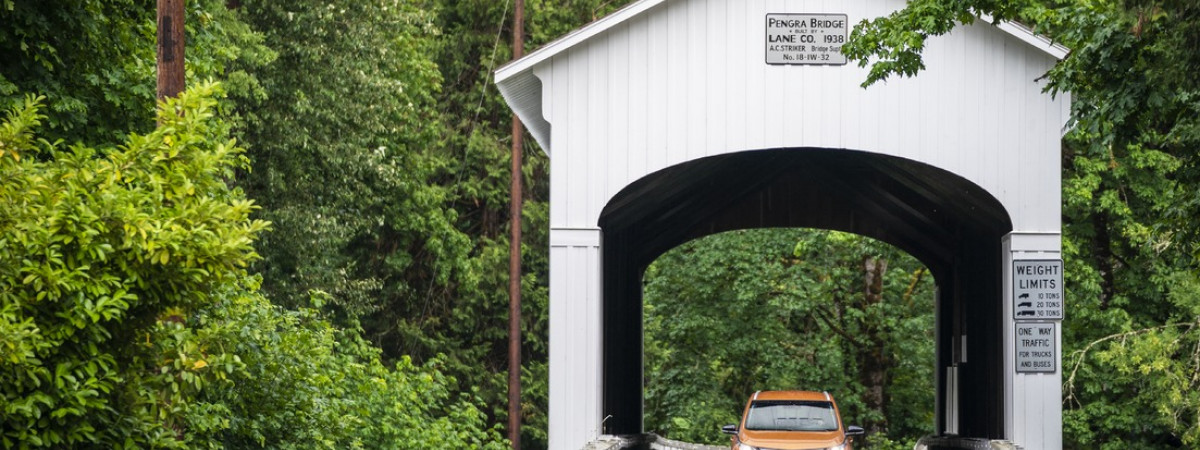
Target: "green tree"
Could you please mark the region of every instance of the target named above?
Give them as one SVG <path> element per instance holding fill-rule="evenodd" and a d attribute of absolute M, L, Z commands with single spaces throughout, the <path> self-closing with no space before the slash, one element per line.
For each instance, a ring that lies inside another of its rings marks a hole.
<path fill-rule="evenodd" d="M 647 428 L 675 439 L 716 444 L 728 438 L 719 433 L 719 426 L 737 422 L 747 397 L 757 390 L 776 389 L 827 390 L 836 397 L 846 422 L 866 426 L 892 439 L 912 441 L 932 429 L 933 389 L 931 385 L 933 299 L 931 278 L 916 260 L 885 244 L 845 233 L 804 230 L 755 230 L 725 233 L 690 242 L 663 255 L 648 269 L 645 279 L 646 306 Z"/>
<path fill-rule="evenodd" d="M 290 310 L 273 305 L 251 288 L 240 292 L 233 292 L 196 316 L 194 335 L 211 347 L 218 346 L 236 354 L 244 369 L 231 372 L 222 384 L 199 391 L 188 418 L 188 446 L 218 448 L 465 448 L 501 450 L 508 447 L 475 404 L 479 399 L 456 394 L 457 382 L 438 371 L 438 359 L 418 367 L 406 356 L 389 366 L 381 361 L 380 350 L 361 338 L 361 329 L 334 327 L 318 310 L 307 307 Z M 316 292 L 311 299 L 315 306 L 328 299 L 327 294 Z"/>
<path fill-rule="evenodd" d="M 915 0 L 891 16 L 861 23 L 846 51 L 865 65 L 877 58 L 867 84 L 894 75 L 913 75 L 922 68 L 919 55 L 926 39 L 948 32 L 955 24 L 975 21 L 975 13 L 988 13 L 999 19 L 1020 20 L 1072 49 L 1070 55 L 1047 74 L 1051 92 L 1071 92 L 1073 102 L 1071 129 L 1064 141 L 1064 256 L 1067 266 L 1067 299 L 1070 310 L 1063 327 L 1066 353 L 1064 437 L 1068 448 L 1149 448 L 1200 444 L 1200 380 L 1196 346 L 1200 339 L 1197 282 L 1200 226 L 1194 220 L 1200 213 L 1200 153 L 1200 78 L 1200 58 L 1195 49 L 1200 40 L 1200 5 L 1190 1 L 1162 0 L 1057 0 L 963 1 Z"/>
<path fill-rule="evenodd" d="M 0 6 L 0 72 L 0 108 L 22 102 L 23 93 L 31 92 L 46 97 L 44 135 L 52 140 L 83 141 L 106 147 L 120 143 L 129 131 L 149 132 L 153 124 L 156 87 L 156 27 L 155 2 L 147 0 L 3 0 Z M 261 46 L 261 38 L 226 9 L 224 0 L 188 0 L 186 6 L 187 82 L 191 84 L 218 77 L 228 80 L 225 88 L 236 97 L 257 95 L 256 81 L 243 71 L 233 70 L 229 64 L 238 59 L 244 65 L 257 65 L 269 60 L 271 54 Z"/>
<path fill-rule="evenodd" d="M 262 217 L 273 221 L 276 230 L 261 241 L 262 262 L 256 267 L 264 278 L 264 289 L 276 303 L 297 307 L 310 289 L 326 290 L 333 296 L 322 309 L 333 313 L 338 324 L 361 323 L 365 336 L 394 361 L 409 355 L 420 364 L 437 358 L 445 372 L 457 379 L 461 391 L 475 393 L 487 404 L 490 423 L 506 423 L 506 349 L 510 114 L 491 81 L 491 71 L 511 57 L 511 5 L 493 1 L 375 2 L 293 2 L 286 4 L 245 1 L 240 12 L 280 53 L 270 66 L 246 70 L 263 84 L 267 98 L 243 103 L 238 111 L 248 119 L 240 135 L 250 143 L 254 170 L 241 176 L 240 184 L 263 205 Z M 523 319 L 523 441 L 528 449 L 546 446 L 547 352 L 547 163 L 530 139 L 526 139 Z M 620 5 L 591 1 L 566 4 L 533 1 L 529 6 L 530 47 L 550 40 Z"/>
<path fill-rule="evenodd" d="M 0 294 L 4 315 L 0 327 L 16 331 L 5 335 L 0 370 L 0 385 L 5 401 L 1 412 L 4 445 L 71 446 L 87 443 L 109 446 L 172 446 L 181 432 L 188 396 L 213 380 L 223 378 L 235 364 L 235 356 L 213 348 L 207 355 L 172 337 L 176 319 L 213 301 L 215 292 L 245 276 L 244 268 L 255 256 L 250 242 L 267 224 L 247 219 L 254 206 L 221 180 L 242 162 L 239 149 L 223 137 L 223 127 L 210 121 L 212 101 L 198 94 L 163 105 L 162 126 L 146 135 L 130 134 L 122 146 L 102 152 L 79 145 L 68 148 L 35 137 L 35 129 L 43 122 L 39 98 L 28 97 L 23 107 L 11 109 L 0 131 L 0 235 Z M 197 89 L 211 94 L 215 86 L 205 85 Z"/>
<path fill-rule="evenodd" d="M 235 142 L 226 138 L 228 126 L 214 118 L 216 84 L 205 83 L 162 105 L 158 127 L 146 135 L 130 134 L 122 146 L 101 151 L 78 144 L 65 149 L 34 134 L 45 117 L 39 111 L 40 99 L 29 97 L 22 107 L 12 109 L 0 127 L 0 279 L 0 441 L 6 447 L 73 447 L 140 448 L 144 447 L 405 448 L 505 448 L 471 396 L 452 395 L 456 382 L 437 371 L 437 361 L 418 367 L 405 358 L 389 368 L 355 328 L 337 328 L 309 307 L 290 312 L 271 305 L 258 291 L 260 279 L 245 270 L 256 257 L 252 242 L 268 225 L 249 216 L 256 206 L 225 181 L 246 162 Z M 318 305 L 329 297 L 316 292 L 310 301 Z"/>
<path fill-rule="evenodd" d="M 454 190 L 450 207 L 459 212 L 457 228 L 472 237 L 482 270 L 476 293 L 459 294 L 455 307 L 456 326 L 446 332 L 446 348 L 463 349 L 471 365 L 462 368 L 478 374 L 468 378 L 473 386 L 482 386 L 497 422 L 507 421 L 505 375 L 507 368 L 506 337 L 508 221 L 511 113 L 497 91 L 492 80 L 493 70 L 512 59 L 512 2 L 486 0 L 442 1 L 431 2 L 440 34 L 433 56 L 445 82 L 437 103 L 448 131 L 440 144 L 450 159 L 451 176 L 442 180 Z M 523 150 L 524 159 L 523 266 L 523 391 L 522 444 L 529 450 L 547 446 L 548 355 L 548 159 L 528 135 Z M 630 2 L 590 0 L 564 2 L 535 0 L 527 2 L 525 49 L 532 50 Z"/>

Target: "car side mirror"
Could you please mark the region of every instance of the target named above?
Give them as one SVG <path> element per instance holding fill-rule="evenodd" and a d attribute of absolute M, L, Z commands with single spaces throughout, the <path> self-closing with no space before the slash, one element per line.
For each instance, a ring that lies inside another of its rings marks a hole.
<path fill-rule="evenodd" d="M 738 429 L 737 425 L 726 425 L 721 427 L 721 432 L 725 434 L 727 434 L 734 435 L 738 433 Z"/>
<path fill-rule="evenodd" d="M 865 434 L 865 430 L 861 427 L 852 425 L 847 427 L 846 436 L 860 436 Z"/>

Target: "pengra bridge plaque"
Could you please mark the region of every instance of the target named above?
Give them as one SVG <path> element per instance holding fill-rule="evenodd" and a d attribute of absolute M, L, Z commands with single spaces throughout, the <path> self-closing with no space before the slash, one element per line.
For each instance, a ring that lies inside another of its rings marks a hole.
<path fill-rule="evenodd" d="M 846 65 L 847 59 L 841 50 L 848 37 L 848 16 L 844 14 L 766 14 L 766 63 L 772 65 Z"/>

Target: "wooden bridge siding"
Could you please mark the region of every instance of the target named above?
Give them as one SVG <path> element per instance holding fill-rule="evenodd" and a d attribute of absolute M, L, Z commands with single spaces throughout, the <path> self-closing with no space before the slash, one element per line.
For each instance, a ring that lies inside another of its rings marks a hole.
<path fill-rule="evenodd" d="M 1057 233 L 1061 226 L 1059 210 L 1058 135 L 1067 117 L 1069 101 L 1065 96 L 1048 102 L 1037 79 L 1054 64 L 1051 57 L 984 23 L 961 28 L 950 36 L 931 40 L 925 55 L 928 69 L 915 79 L 895 79 L 864 90 L 858 86 L 867 70 L 856 67 L 766 66 L 762 46 L 764 12 L 846 12 L 851 23 L 901 7 L 901 1 L 692 0 L 666 2 L 556 56 L 533 69 L 543 84 L 543 112 L 551 127 L 547 146 L 551 156 L 551 309 L 551 436 L 553 448 L 577 448 L 600 431 L 553 425 L 602 422 L 593 380 L 600 365 L 599 334 L 589 331 L 602 325 L 598 304 L 603 289 L 593 280 L 564 280 L 570 267 L 585 263 L 589 272 L 600 266 L 598 216 L 608 201 L 629 183 L 658 170 L 704 156 L 755 149 L 798 146 L 856 149 L 910 158 L 958 173 L 988 190 L 1008 208 L 1016 231 Z M 585 234 L 595 245 L 562 244 Z M 797 105 L 825 105 L 805 110 Z"/>

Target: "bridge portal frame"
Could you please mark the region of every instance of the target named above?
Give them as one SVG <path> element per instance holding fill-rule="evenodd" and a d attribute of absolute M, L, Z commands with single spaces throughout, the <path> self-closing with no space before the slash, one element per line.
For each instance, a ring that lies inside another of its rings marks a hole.
<path fill-rule="evenodd" d="M 601 229 L 602 216 L 624 190 L 652 175 L 705 158 L 764 149 L 848 149 L 907 160 L 956 175 L 995 199 L 1009 218 L 1012 230 L 994 243 L 999 250 L 1000 344 L 996 335 L 982 337 L 1004 354 L 983 356 L 972 350 L 983 346 L 980 337 L 948 326 L 938 326 L 938 433 L 960 432 L 971 400 L 964 389 L 974 381 L 960 371 L 983 358 L 1003 366 L 999 425 L 970 430 L 1031 448 L 1061 447 L 1061 373 L 1032 374 L 1013 371 L 1012 260 L 1060 258 L 1060 138 L 1069 114 L 1069 94 L 1047 95 L 1040 79 L 1067 51 L 1013 24 L 975 23 L 930 41 L 924 53 L 927 69 L 915 78 L 893 80 L 863 90 L 867 70 L 856 66 L 774 66 L 764 62 L 765 15 L 779 13 L 846 13 L 850 23 L 887 14 L 904 6 L 903 0 L 640 0 L 496 71 L 501 92 L 549 156 L 551 164 L 550 249 L 550 448 L 577 449 L 604 433 L 641 432 L 641 418 L 615 417 L 612 412 L 628 413 L 633 407 L 613 405 L 613 388 L 605 380 L 621 378 L 605 354 L 636 353 L 636 379 L 641 380 L 641 318 L 618 321 L 605 308 L 619 299 L 606 268 L 616 256 L 606 249 L 614 238 Z M 636 333 L 636 341 L 611 340 L 612 334 Z M 962 289 L 941 277 L 938 290 Z M 1061 350 L 1061 326 L 1055 341 Z"/>

